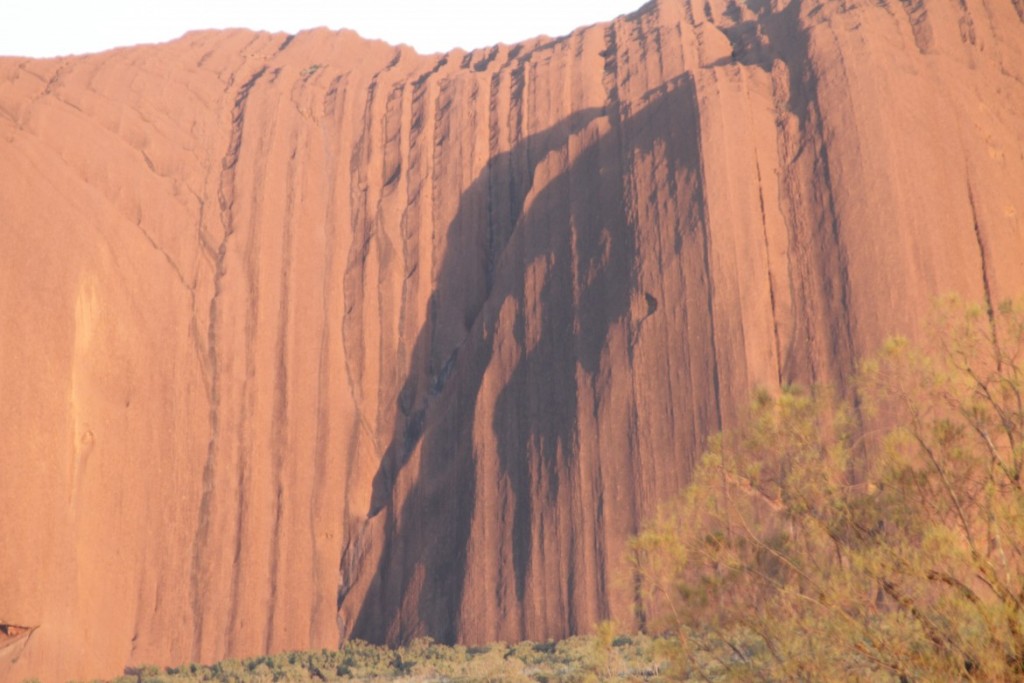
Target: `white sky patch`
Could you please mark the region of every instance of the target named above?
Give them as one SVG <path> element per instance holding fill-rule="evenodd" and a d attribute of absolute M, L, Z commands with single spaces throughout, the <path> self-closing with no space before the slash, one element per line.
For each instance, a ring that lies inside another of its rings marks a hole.
<path fill-rule="evenodd" d="M 0 0 L 0 56 L 48 57 L 96 52 L 116 47 L 172 40 L 193 29 L 245 28 L 293 33 L 322 25 L 332 29 L 351 28 L 367 38 L 379 38 L 393 44 L 406 43 L 423 53 L 439 52 L 458 47 L 472 49 L 502 42 L 511 43 L 539 35 L 560 36 L 586 24 L 606 21 L 638 9 L 645 0 L 271 0 Z"/>

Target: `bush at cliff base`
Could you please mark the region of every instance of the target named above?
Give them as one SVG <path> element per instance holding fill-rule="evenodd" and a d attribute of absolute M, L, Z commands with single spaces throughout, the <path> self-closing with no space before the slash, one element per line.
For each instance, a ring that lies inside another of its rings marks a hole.
<path fill-rule="evenodd" d="M 839 402 L 824 388 L 757 393 L 743 428 L 714 438 L 682 499 L 632 541 L 632 555 L 640 580 L 638 607 L 651 628 L 674 632 L 674 658 L 679 676 L 730 680 L 1012 680 L 1024 675 L 1024 309 L 1019 303 L 972 307 L 951 299 L 942 303 L 928 352 L 895 337 L 876 356 L 861 364 L 851 401 Z"/>

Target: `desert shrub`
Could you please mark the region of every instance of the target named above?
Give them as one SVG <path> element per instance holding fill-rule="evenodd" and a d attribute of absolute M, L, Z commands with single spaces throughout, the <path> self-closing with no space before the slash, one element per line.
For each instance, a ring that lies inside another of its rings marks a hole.
<path fill-rule="evenodd" d="M 633 561 L 641 581 L 642 609 L 675 634 L 674 654 L 678 675 L 737 680 L 885 680 L 1006 680 L 1024 675 L 1024 409 L 1024 317 L 1020 306 L 1008 303 L 993 311 L 947 301 L 933 340 L 934 352 L 925 352 L 898 338 L 890 340 L 879 354 L 861 365 L 853 409 L 824 390 L 789 388 L 776 395 L 759 391 L 742 428 L 714 438 L 683 498 L 633 541 Z"/>
<path fill-rule="evenodd" d="M 352 640 L 343 644 L 339 652 L 341 661 L 336 669 L 337 675 L 345 677 L 370 678 L 384 676 L 390 673 L 396 656 L 392 651 L 357 640 Z"/>
<path fill-rule="evenodd" d="M 659 680 L 667 658 L 659 649 L 662 641 L 645 636 L 616 635 L 612 624 L 601 626 L 597 636 L 573 637 L 560 642 L 504 644 L 498 643 L 474 647 L 441 645 L 427 638 L 416 639 L 404 647 L 394 649 L 358 641 L 347 642 L 337 650 L 285 653 L 240 661 L 230 660 L 210 666 L 192 664 L 170 669 L 146 666 L 144 680 L 159 678 L 170 683 L 186 683 L 206 681 L 439 681 L 453 682 L 500 681 L 558 681 L 562 683 L 615 679 L 632 680 Z M 125 681 L 137 682 L 142 669 L 137 669 Z"/>

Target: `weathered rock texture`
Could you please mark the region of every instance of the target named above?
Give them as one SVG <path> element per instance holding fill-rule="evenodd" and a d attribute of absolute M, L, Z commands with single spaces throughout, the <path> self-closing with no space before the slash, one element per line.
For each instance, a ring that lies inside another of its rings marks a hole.
<path fill-rule="evenodd" d="M 629 624 L 634 586 L 623 553 L 628 536 L 684 483 L 706 436 L 735 420 L 753 386 L 795 381 L 845 385 L 855 359 L 892 331 L 921 335 L 933 295 L 950 290 L 992 301 L 1024 292 L 1024 9 L 1020 0 L 659 1 L 634 14 L 560 38 L 431 57 L 323 29 L 292 36 L 233 32 L 192 33 L 175 42 L 64 60 L 0 60 L 0 582 L 0 679 L 110 676 L 140 662 L 169 664 L 335 644 L 348 636 L 395 642 L 422 634 L 463 642 L 564 636 L 610 617 Z"/>

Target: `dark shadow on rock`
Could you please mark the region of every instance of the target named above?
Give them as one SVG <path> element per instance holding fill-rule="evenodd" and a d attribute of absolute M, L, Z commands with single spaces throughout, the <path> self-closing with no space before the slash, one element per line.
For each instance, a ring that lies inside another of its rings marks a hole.
<path fill-rule="evenodd" d="M 760 23 L 756 21 L 743 21 L 721 29 L 729 40 L 732 47 L 731 57 L 724 57 L 711 63 L 710 67 L 724 66 L 733 63 L 758 67 L 766 72 L 770 72 L 775 58 L 767 39 L 762 33 Z"/>
<path fill-rule="evenodd" d="M 660 147 L 670 168 L 684 167 L 697 184 L 697 211 L 685 225 L 659 226 L 659 230 L 701 230 L 705 226 L 700 171 L 699 122 L 694 83 L 686 76 L 646 95 L 646 107 L 616 123 L 607 135 L 587 148 L 568 171 L 551 183 L 534 202 L 521 230 L 548 237 L 526 250 L 524 264 L 542 255 L 550 264 L 540 297 L 539 337 L 530 344 L 498 398 L 493 426 L 498 438 L 498 459 L 514 493 L 513 556 L 517 598 L 522 602 L 530 569 L 536 506 L 554 506 L 563 473 L 572 468 L 578 441 L 577 427 L 579 415 L 578 369 L 593 381 L 601 371 L 601 359 L 611 328 L 629 314 L 636 284 L 637 232 L 640 227 L 626 205 L 654 199 L 634 196 L 633 189 L 624 185 L 634 177 L 632 161 Z M 572 217 L 556 230 L 545 229 L 548 218 L 563 209 L 568 198 Z M 513 276 L 515 284 L 511 295 L 521 301 L 526 295 L 525 270 L 521 267 Z M 596 188 L 589 196 L 572 198 L 571 187 Z M 647 293 L 644 301 L 649 312 L 658 306 Z M 541 494 L 540 480 L 546 490 L 546 501 Z"/>
<path fill-rule="evenodd" d="M 386 514 L 382 558 L 351 634 L 373 642 L 400 642 L 424 633 L 449 643 L 455 638 L 464 572 L 465 550 L 475 499 L 472 456 L 472 424 L 459 422 L 464 415 L 472 418 L 480 380 L 490 359 L 490 348 L 478 342 L 482 329 L 478 318 L 491 292 L 495 265 L 521 218 L 536 166 L 552 150 L 562 149 L 571 137 L 605 112 L 597 107 L 573 114 L 555 126 L 521 140 L 509 151 L 489 159 L 486 169 L 461 196 L 456 214 L 447 229 L 447 249 L 429 300 L 426 318 L 412 349 L 410 367 L 396 400 L 393 433 L 374 478 L 369 517 Z M 421 624 L 393 627 L 417 567 L 429 573 L 422 591 Z M 421 449 L 419 478 L 400 511 L 393 509 L 393 489 L 398 475 L 418 445 Z M 437 335 L 439 326 L 453 324 L 465 324 L 465 337 L 453 344 L 450 335 Z M 444 391 L 455 372 L 461 385 L 454 391 Z M 476 274 L 472 278 L 479 286 L 463 280 L 468 271 Z M 475 378 L 476 387 L 465 386 L 467 378 Z M 474 354 L 459 354 L 467 345 Z"/>
<path fill-rule="evenodd" d="M 393 434 L 375 478 L 369 516 L 385 514 L 382 555 L 350 635 L 374 642 L 402 642 L 424 634 L 446 643 L 459 637 L 469 535 L 476 504 L 476 460 L 473 419 L 484 376 L 491 361 L 500 305 L 508 296 L 523 301 L 526 265 L 545 258 L 549 269 L 540 294 L 541 308 L 537 343 L 526 351 L 524 318 L 520 315 L 513 330 L 523 355 L 497 400 L 493 427 L 498 436 L 498 461 L 515 499 L 513 534 L 516 595 L 522 599 L 529 570 L 534 504 L 549 504 L 557 493 L 559 472 L 574 454 L 577 413 L 577 367 L 592 376 L 597 375 L 610 328 L 629 313 L 636 275 L 635 210 L 630 216 L 626 201 L 649 201 L 626 186 L 635 157 L 663 147 L 668 165 L 684 165 L 699 175 L 699 130 L 694 83 L 688 75 L 649 95 L 638 112 L 623 118 L 618 103 L 579 112 L 549 129 L 520 141 L 510 152 L 495 156 L 463 195 L 447 234 L 447 248 L 430 300 L 430 309 L 412 351 L 410 368 L 397 399 Z M 525 206 L 538 165 L 551 152 L 564 151 L 570 140 L 598 118 L 607 116 L 610 126 Z M 395 510 L 394 483 L 417 447 L 420 469 L 400 508 Z M 542 470 L 550 501 L 534 501 L 536 477 Z M 415 618 L 407 611 L 410 589 L 419 595 Z M 457 342 L 446 325 L 456 325 L 465 324 L 465 333 Z"/>
<path fill-rule="evenodd" d="M 394 432 L 374 479 L 369 517 L 374 517 L 389 504 L 395 479 L 423 435 L 427 407 L 444 389 L 457 363 L 462 342 L 450 348 L 439 342 L 433 333 L 440 320 L 463 320 L 468 335 L 491 293 L 494 267 L 519 221 L 525 199 L 531 189 L 536 166 L 549 152 L 564 147 L 570 138 L 603 113 L 598 107 L 574 114 L 557 125 L 520 141 L 511 151 L 496 156 L 489 161 L 486 169 L 462 195 L 457 213 L 448 228 L 448 248 L 438 275 L 436 288 L 430 296 L 426 321 L 419 333 L 413 349 L 410 370 L 397 399 Z M 460 275 L 467 272 L 466 261 L 479 261 L 474 268 L 482 273 L 483 287 L 474 293 L 470 283 L 460 281 Z M 480 225 L 477 218 L 483 205 L 487 207 L 488 225 Z"/>

